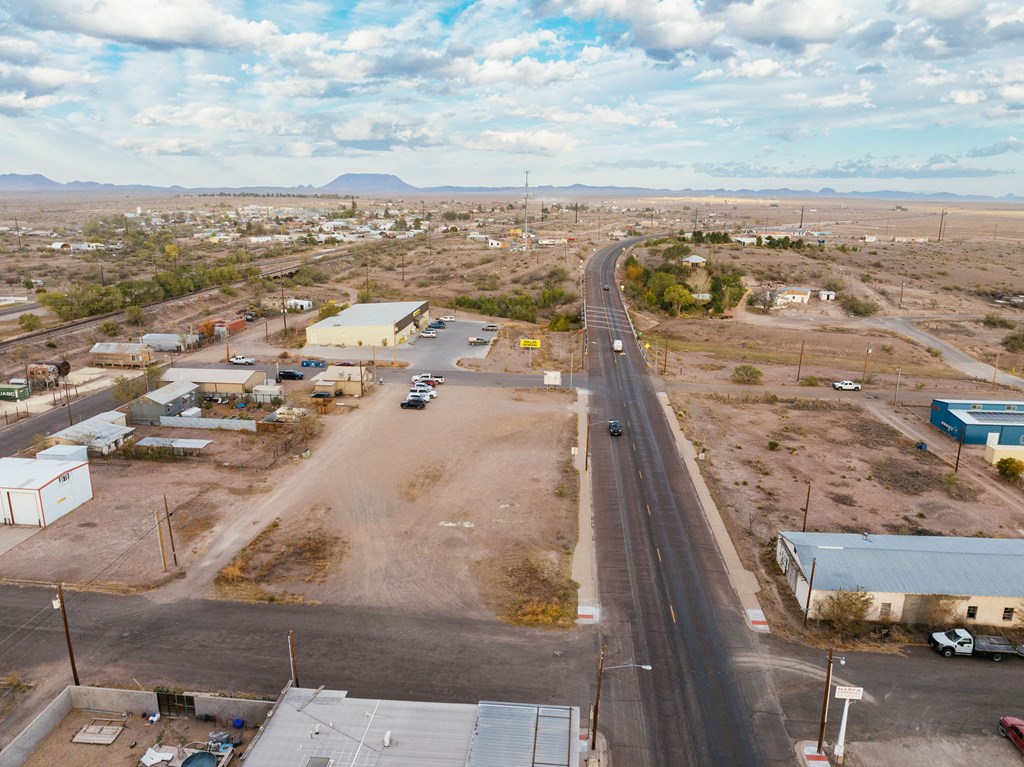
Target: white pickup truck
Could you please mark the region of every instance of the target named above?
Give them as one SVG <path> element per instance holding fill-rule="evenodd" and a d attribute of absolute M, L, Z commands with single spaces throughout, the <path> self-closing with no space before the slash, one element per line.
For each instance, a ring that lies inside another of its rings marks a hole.
<path fill-rule="evenodd" d="M 989 655 L 993 661 L 1000 661 L 1004 655 L 1009 656 L 1024 656 L 1024 645 L 1017 647 L 1004 638 L 997 636 L 974 636 L 964 628 L 955 628 L 946 631 L 933 633 L 929 638 L 929 644 L 938 652 L 947 657 L 955 655 Z"/>
<path fill-rule="evenodd" d="M 253 357 L 239 355 L 235 355 L 229 359 L 229 363 L 233 365 L 254 365 L 257 360 Z"/>

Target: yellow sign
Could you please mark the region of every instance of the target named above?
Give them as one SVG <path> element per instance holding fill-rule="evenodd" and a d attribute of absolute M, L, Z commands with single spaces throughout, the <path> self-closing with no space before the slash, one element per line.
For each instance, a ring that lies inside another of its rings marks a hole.
<path fill-rule="evenodd" d="M 532 339 L 521 339 L 520 344 L 521 348 L 540 348 L 541 344 L 540 340 Z"/>

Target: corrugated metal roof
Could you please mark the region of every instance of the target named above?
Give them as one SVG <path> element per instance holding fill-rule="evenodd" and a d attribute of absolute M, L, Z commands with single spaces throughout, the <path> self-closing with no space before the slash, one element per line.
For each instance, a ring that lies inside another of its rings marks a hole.
<path fill-rule="evenodd" d="M 814 590 L 862 589 L 866 591 L 918 594 L 1024 597 L 1024 539 L 1003 539 L 927 536 L 863 535 L 854 534 L 782 532 L 778 534 L 793 544 L 805 578 L 809 576 L 812 560 L 816 559 Z"/>
<path fill-rule="evenodd" d="M 189 381 L 175 381 L 146 394 L 145 398 L 157 404 L 165 405 L 198 389 L 198 385 Z"/>
<path fill-rule="evenodd" d="M 124 414 L 116 411 L 110 411 L 97 415 L 49 435 L 54 438 L 64 439 L 81 444 L 85 444 L 100 447 L 114 442 L 118 439 L 134 432 L 134 428 L 120 425 L 113 421 L 124 418 Z"/>
<path fill-rule="evenodd" d="M 1024 412 L 1006 411 L 968 411 L 954 410 L 947 412 L 953 417 L 959 418 L 963 423 L 981 425 L 1024 425 Z"/>
<path fill-rule="evenodd" d="M 136 444 L 143 447 L 167 447 L 185 449 L 201 449 L 212 443 L 212 440 L 190 439 L 185 439 L 154 437 L 150 436 L 139 440 Z"/>
<path fill-rule="evenodd" d="M 419 301 L 399 302 L 357 304 L 341 312 L 335 316 L 326 318 L 310 326 L 310 328 L 323 327 L 378 325 L 387 325 L 398 321 L 420 308 L 427 306 L 427 302 Z"/>
<path fill-rule="evenodd" d="M 0 488 L 7 489 L 22 489 L 37 490 L 61 475 L 87 464 L 88 462 L 30 459 L 5 457 L 0 459 Z"/>
<path fill-rule="evenodd" d="M 577 767 L 579 760 L 579 710 L 573 707 L 561 706 L 540 706 L 527 704 L 480 702 L 468 757 L 465 763 L 466 767 Z"/>
<path fill-rule="evenodd" d="M 1024 407 L 1024 400 L 992 400 L 978 399 L 974 400 L 960 399 L 943 399 L 937 398 L 933 400 L 933 405 L 936 403 L 943 403 L 948 405 L 955 404 L 966 404 L 971 405 L 975 404 L 988 406 L 993 405 L 1005 406 L 1006 405 L 1016 405 Z"/>
<path fill-rule="evenodd" d="M 262 375 L 266 379 L 266 371 L 250 369 L 191 368 L 168 368 L 163 375 L 162 381 L 186 381 L 199 384 L 208 383 L 240 384 L 244 385 L 248 383 L 250 377 Z"/>
<path fill-rule="evenodd" d="M 134 343 L 101 342 L 96 344 L 90 349 L 90 353 L 97 354 L 137 354 L 149 348 L 146 344 Z"/>

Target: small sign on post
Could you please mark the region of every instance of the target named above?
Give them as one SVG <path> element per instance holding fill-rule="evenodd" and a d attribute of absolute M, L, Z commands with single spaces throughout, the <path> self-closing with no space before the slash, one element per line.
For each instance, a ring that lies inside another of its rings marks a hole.
<path fill-rule="evenodd" d="M 534 339 L 520 339 L 520 348 L 540 348 L 541 344 L 540 340 Z"/>
<path fill-rule="evenodd" d="M 844 686 L 838 686 L 837 684 L 835 696 L 838 699 L 861 700 L 863 695 L 864 688 L 860 687 Z"/>

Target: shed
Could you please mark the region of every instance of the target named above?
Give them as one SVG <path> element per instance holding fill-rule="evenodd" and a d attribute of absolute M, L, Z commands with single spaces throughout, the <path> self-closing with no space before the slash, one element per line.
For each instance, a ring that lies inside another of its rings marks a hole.
<path fill-rule="evenodd" d="M 251 368 L 239 369 L 205 368 L 188 368 L 174 367 L 166 370 L 162 378 L 164 382 L 184 381 L 197 384 L 201 395 L 242 394 L 253 390 L 255 386 L 265 385 L 268 376 L 265 371 Z"/>
<path fill-rule="evenodd" d="M 868 620 L 899 622 L 907 624 L 927 622 L 932 614 L 940 611 L 964 625 L 989 625 L 1009 628 L 1024 625 L 1024 539 L 997 539 L 965 537 L 879 535 L 869 534 L 778 532 L 776 559 L 802 609 L 809 605 L 810 617 L 819 617 L 827 598 L 839 591 L 863 590 L 872 598 Z M 813 593 L 808 582 L 814 566 Z"/>
<path fill-rule="evenodd" d="M 708 260 L 700 256 L 696 255 L 691 255 L 682 259 L 682 262 L 693 268 L 704 266 Z"/>
<path fill-rule="evenodd" d="M 142 336 L 142 342 L 156 351 L 167 352 L 179 352 L 200 347 L 202 336 L 196 333 L 150 333 Z"/>
<path fill-rule="evenodd" d="M 267 384 L 265 385 L 255 386 L 252 391 L 254 401 L 258 403 L 271 403 L 275 398 L 281 401 L 284 399 L 283 388 L 281 385 L 273 384 Z"/>
<path fill-rule="evenodd" d="M 88 461 L 69 461 L 16 458 L 0 458 L 0 518 L 3 524 L 26 525 L 45 527 L 92 498 L 93 494 L 89 465 Z"/>
<path fill-rule="evenodd" d="M 69 461 L 84 462 L 88 460 L 88 450 L 86 446 L 78 445 L 72 445 L 58 444 L 37 452 L 35 458 L 43 460 L 48 460 Z"/>
<path fill-rule="evenodd" d="M 988 444 L 991 435 L 995 435 L 997 445 L 1016 446 L 1024 445 L 1024 401 L 933 399 L 930 411 L 930 423 L 947 436 L 958 441 L 962 438 L 965 444 Z"/>
<path fill-rule="evenodd" d="M 429 303 L 424 301 L 357 304 L 331 317 L 326 318 L 306 328 L 306 336 L 308 344 L 335 346 L 371 346 L 384 347 L 402 344 L 429 322 Z"/>
<path fill-rule="evenodd" d="M 136 444 L 138 447 L 150 449 L 169 449 L 174 453 L 180 455 L 196 455 L 204 448 L 210 444 L 212 444 L 212 440 L 167 438 L 150 436 L 138 441 Z"/>
<path fill-rule="evenodd" d="M 132 423 L 159 425 L 161 416 L 175 416 L 196 405 L 199 397 L 199 385 L 188 381 L 175 381 L 140 397 L 130 403 L 129 407 Z"/>
<path fill-rule="evenodd" d="M 103 342 L 94 344 L 90 351 L 93 358 L 93 363 L 102 366 L 144 367 L 152 362 L 152 349 L 144 343 L 124 343 Z"/>
<path fill-rule="evenodd" d="M 97 415 L 50 435 L 47 439 L 55 444 L 84 445 L 89 451 L 103 455 L 111 454 L 123 445 L 133 432 L 134 428 L 126 426 L 126 414 L 116 411 L 110 411 Z"/>
<path fill-rule="evenodd" d="M 336 366 L 332 365 L 312 378 L 315 391 L 327 391 L 333 395 L 342 394 L 354 397 L 361 397 L 368 388 L 373 385 L 372 369 L 367 366 Z"/>

